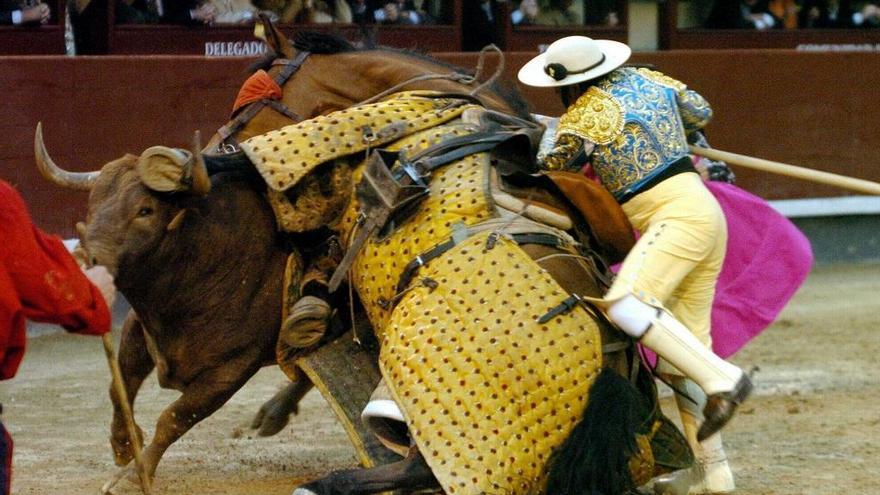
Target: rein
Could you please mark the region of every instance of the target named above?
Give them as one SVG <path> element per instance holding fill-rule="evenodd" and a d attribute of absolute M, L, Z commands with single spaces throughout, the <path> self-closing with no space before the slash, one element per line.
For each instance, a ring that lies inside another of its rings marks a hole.
<path fill-rule="evenodd" d="M 483 48 L 480 53 L 475 74 L 472 76 L 455 71 L 446 74 L 430 73 L 423 74 L 413 77 L 356 104 L 356 106 L 375 102 L 389 95 L 397 92 L 408 85 L 418 82 L 433 80 L 447 80 L 465 85 L 470 85 L 481 79 L 485 66 L 485 56 L 490 51 L 496 52 L 500 58 L 499 64 L 492 76 L 469 93 L 470 96 L 475 96 L 497 81 L 505 67 L 505 58 L 503 52 L 494 44 Z M 268 107 L 290 119 L 295 123 L 305 120 L 304 118 L 279 101 L 269 98 L 263 98 L 247 104 L 229 121 L 217 130 L 216 134 L 220 137 L 220 142 L 214 151 L 225 154 L 237 152 L 238 144 L 233 136 L 239 132 L 264 108 Z M 283 87 L 302 66 L 311 52 L 305 51 L 299 51 L 293 60 L 280 58 L 273 61 L 272 66 L 285 66 L 273 79 L 278 86 Z"/>
<path fill-rule="evenodd" d="M 468 94 L 471 96 L 475 96 L 497 80 L 505 68 L 505 60 L 503 52 L 493 44 L 482 49 L 479 57 L 476 71 L 473 76 L 454 71 L 447 74 L 441 74 L 431 73 L 419 75 L 402 82 L 380 93 L 357 104 L 361 105 L 375 102 L 386 96 L 397 92 L 404 87 L 410 84 L 417 82 L 431 80 L 447 80 L 459 83 L 465 85 L 470 85 L 481 78 L 484 68 L 484 61 L 486 53 L 493 50 L 500 56 L 500 60 L 499 64 L 491 78 L 481 84 Z"/>
<path fill-rule="evenodd" d="M 262 98 L 248 104 L 229 121 L 216 131 L 221 140 L 216 151 L 223 153 L 232 153 L 238 150 L 238 146 L 233 136 L 246 126 L 257 113 L 267 106 L 296 122 L 304 120 L 301 116 L 282 103 L 270 98 Z M 311 52 L 305 51 L 300 51 L 293 60 L 287 59 L 277 59 L 271 62 L 273 66 L 285 66 L 273 79 L 278 86 L 283 88 L 284 84 L 299 70 Z"/>

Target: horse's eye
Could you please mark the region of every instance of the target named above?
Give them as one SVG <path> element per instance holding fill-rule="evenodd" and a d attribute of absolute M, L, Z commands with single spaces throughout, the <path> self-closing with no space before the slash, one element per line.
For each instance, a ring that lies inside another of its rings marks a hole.
<path fill-rule="evenodd" d="M 154 210 L 152 208 L 148 207 L 141 207 L 138 212 L 137 214 L 139 217 L 143 217 L 148 216 L 152 214 Z"/>

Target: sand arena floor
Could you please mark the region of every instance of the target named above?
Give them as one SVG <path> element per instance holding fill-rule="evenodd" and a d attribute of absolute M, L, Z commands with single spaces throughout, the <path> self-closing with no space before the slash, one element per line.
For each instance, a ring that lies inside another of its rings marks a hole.
<path fill-rule="evenodd" d="M 880 446 L 880 346 L 877 329 L 880 307 L 880 265 L 819 267 L 772 327 L 732 359 L 742 367 L 759 366 L 756 393 L 726 431 L 726 444 L 742 495 L 865 494 L 878 493 Z M 95 495 L 115 470 L 108 442 L 111 409 L 107 393 L 109 375 L 100 339 L 54 334 L 34 338 L 17 379 L 0 384 L 0 399 L 5 409 L 4 422 L 15 438 L 13 494 Z M 185 495 L 246 494 L 287 495 L 298 482 L 332 469 L 355 466 L 356 460 L 345 434 L 317 391 L 306 396 L 300 413 L 283 432 L 272 438 L 255 438 L 246 427 L 259 406 L 282 385 L 284 377 L 277 368 L 264 368 L 222 409 L 193 429 L 167 451 L 157 473 L 153 493 Z M 160 390 L 153 376 L 145 383 L 136 405 L 136 417 L 149 436 L 160 411 L 178 395 L 175 391 Z M 140 493 L 130 484 L 117 490 L 120 495 Z M 672 405 L 667 396 L 664 407 Z"/>

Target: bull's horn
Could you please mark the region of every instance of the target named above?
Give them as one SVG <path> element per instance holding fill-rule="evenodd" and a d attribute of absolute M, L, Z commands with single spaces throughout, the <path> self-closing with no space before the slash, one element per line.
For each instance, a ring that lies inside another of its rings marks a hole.
<path fill-rule="evenodd" d="M 48 180 L 63 187 L 86 191 L 90 190 L 95 183 L 100 172 L 70 172 L 62 169 L 56 165 L 47 152 L 44 142 L 42 132 L 41 122 L 38 122 L 36 129 L 34 147 L 36 163 L 37 167 L 43 176 Z"/>
<path fill-rule="evenodd" d="M 194 195 L 204 196 L 209 193 L 211 186 L 211 182 L 207 172 L 207 168 L 202 155 L 200 139 L 200 131 L 196 130 L 194 134 L 192 149 L 193 162 L 192 165 L 192 191 Z"/>

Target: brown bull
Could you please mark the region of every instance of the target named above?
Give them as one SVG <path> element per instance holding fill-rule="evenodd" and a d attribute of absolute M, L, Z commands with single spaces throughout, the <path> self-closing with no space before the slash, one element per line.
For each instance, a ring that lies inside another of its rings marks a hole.
<path fill-rule="evenodd" d="M 288 253 L 277 237 L 274 217 L 258 185 L 239 174 L 223 173 L 208 179 L 203 163 L 178 149 L 152 148 L 140 157 L 128 155 L 104 165 L 100 172 L 70 173 L 58 167 L 46 152 L 39 126 L 35 144 L 38 165 L 43 175 L 60 185 L 90 191 L 86 224 L 77 225 L 88 262 L 107 266 L 133 310 L 123 325 L 118 360 L 131 404 L 144 380 L 155 367 L 160 386 L 181 391 L 181 396 L 164 410 L 158 420 L 154 436 L 143 452 L 145 468 L 151 476 L 166 449 L 197 423 L 217 410 L 262 366 L 275 363 L 275 347 L 281 315 L 282 279 Z M 111 437 L 116 463 L 125 466 L 132 457 L 119 398 L 110 390 L 114 408 Z M 144 170 L 158 166 L 165 172 L 184 171 L 180 177 L 155 177 L 148 188 L 142 177 Z M 297 400 L 312 386 L 307 380 L 293 397 Z"/>

